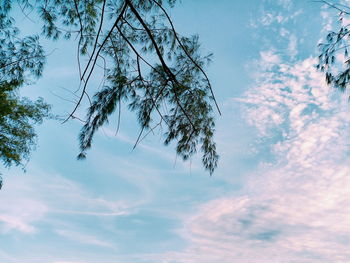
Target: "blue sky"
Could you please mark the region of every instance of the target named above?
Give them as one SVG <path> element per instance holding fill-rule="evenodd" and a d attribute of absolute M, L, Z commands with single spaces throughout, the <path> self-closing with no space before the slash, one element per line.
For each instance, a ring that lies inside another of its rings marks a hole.
<path fill-rule="evenodd" d="M 132 152 L 132 147 L 139 131 L 132 115 L 123 111 L 121 131 L 115 136 L 116 127 L 112 125 L 101 130 L 95 140 L 94 146 L 85 161 L 77 161 L 78 146 L 77 137 L 81 124 L 74 120 L 63 125 L 55 121 L 48 121 L 38 128 L 39 139 L 38 146 L 26 168 L 26 174 L 16 168 L 2 171 L 5 183 L 0 193 L 0 262 L 17 263 L 149 263 L 153 262 L 174 263 L 261 263 L 274 262 L 283 263 L 350 262 L 350 224 L 350 176 L 348 139 L 350 130 L 349 106 L 346 95 L 341 96 L 325 85 L 323 75 L 315 70 L 318 42 L 334 24 L 336 13 L 315 2 L 300 0 L 267 0 L 231 1 L 188 0 L 178 3 L 171 13 L 179 32 L 186 34 L 199 33 L 203 49 L 214 53 L 214 60 L 208 69 L 223 115 L 218 117 L 216 138 L 220 155 L 219 167 L 212 177 L 202 169 L 199 156 L 195 156 L 190 162 L 183 162 L 176 156 L 173 148 L 163 146 L 157 134 L 149 136 Z M 46 43 L 47 50 L 55 50 L 49 57 L 44 77 L 34 85 L 23 89 L 23 94 L 34 98 L 40 95 L 53 105 L 55 114 L 67 114 L 72 108 L 72 104 L 60 98 L 70 98 L 71 94 L 66 89 L 75 90 L 79 82 L 74 48 L 67 42 Z M 24 30 L 32 30 L 35 26 L 23 18 L 17 20 Z"/>

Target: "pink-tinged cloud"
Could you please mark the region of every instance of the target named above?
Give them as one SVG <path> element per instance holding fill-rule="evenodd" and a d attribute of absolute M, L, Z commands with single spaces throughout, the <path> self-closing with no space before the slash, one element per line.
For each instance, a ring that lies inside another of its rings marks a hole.
<path fill-rule="evenodd" d="M 184 228 L 179 232 L 189 245 L 182 251 L 171 251 L 163 255 L 164 262 L 223 263 L 239 262 L 250 263 L 303 263 L 334 262 L 341 263 L 350 262 L 350 253 L 348 249 L 350 242 L 350 159 L 348 155 L 348 146 L 350 115 L 348 104 L 341 98 L 337 98 L 325 84 L 323 75 L 314 69 L 315 59 L 307 59 L 296 64 L 280 63 L 273 64 L 271 57 L 262 55 L 260 62 L 264 69 L 257 76 L 256 86 L 248 91 L 239 101 L 244 105 L 244 113 L 248 122 L 258 133 L 258 137 L 272 137 L 275 142 L 270 147 L 276 161 L 269 163 L 261 163 L 260 168 L 250 177 L 246 187 L 241 193 L 211 201 L 198 207 L 197 211 L 184 219 Z M 274 56 L 273 61 L 280 62 L 278 58 Z"/>

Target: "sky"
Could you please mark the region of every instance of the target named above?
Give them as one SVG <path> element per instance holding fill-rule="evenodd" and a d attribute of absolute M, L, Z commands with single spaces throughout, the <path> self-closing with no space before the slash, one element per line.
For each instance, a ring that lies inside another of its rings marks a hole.
<path fill-rule="evenodd" d="M 78 144 L 77 138 L 81 125 L 77 120 L 65 124 L 52 120 L 38 127 L 38 146 L 27 165 L 25 173 L 16 167 L 9 169 L 1 168 L 4 185 L 0 193 L 0 263 L 150 263 L 154 262 L 171 263 L 317 263 L 350 263 L 350 168 L 349 164 L 350 106 L 345 95 L 325 85 L 324 75 L 316 70 L 318 52 L 317 45 L 329 30 L 336 25 L 337 13 L 317 2 L 304 0 L 219 0 L 188 0 L 179 2 L 170 12 L 178 31 L 184 34 L 199 34 L 203 50 L 214 53 L 213 63 L 207 69 L 223 116 L 216 116 L 216 140 L 220 157 L 219 167 L 212 177 L 202 168 L 199 155 L 186 162 L 180 161 L 172 147 L 165 147 L 157 134 L 147 137 L 132 151 L 139 130 L 131 113 L 123 112 L 120 130 L 116 136 L 116 127 L 111 125 L 100 130 L 86 160 L 77 162 Z M 23 94 L 32 98 L 42 96 L 53 105 L 54 114 L 67 114 L 74 106 L 67 100 L 79 82 L 74 48 L 71 43 L 63 42 L 50 43 L 43 41 L 47 49 L 52 50 L 43 77 L 32 86 L 22 90 Z M 24 30 L 30 30 L 37 25 L 20 17 L 17 21 Z"/>

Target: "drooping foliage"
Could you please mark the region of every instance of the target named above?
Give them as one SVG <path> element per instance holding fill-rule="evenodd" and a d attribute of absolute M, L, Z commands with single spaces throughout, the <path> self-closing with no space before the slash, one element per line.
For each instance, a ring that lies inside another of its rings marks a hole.
<path fill-rule="evenodd" d="M 30 152 L 35 145 L 36 134 L 33 125 L 42 122 L 44 118 L 49 116 L 49 106 L 40 99 L 32 101 L 27 98 L 21 98 L 18 94 L 18 85 L 14 82 L 11 83 L 7 82 L 2 82 L 0 88 L 0 155 L 3 162 L 6 166 L 11 166 L 12 164 L 19 165 L 21 164 L 23 160 L 28 159 Z"/>
<path fill-rule="evenodd" d="M 344 92 L 348 88 L 350 79 L 350 59 L 349 55 L 350 39 L 350 24 L 346 22 L 350 16 L 350 7 L 342 4 L 325 1 L 319 1 L 339 13 L 339 17 L 337 29 L 328 33 L 324 43 L 319 44 L 320 51 L 318 69 L 325 73 L 326 81 L 328 84 Z"/>
<path fill-rule="evenodd" d="M 22 165 L 24 160 L 28 159 L 31 151 L 35 146 L 36 132 L 35 134 L 34 125 L 42 122 L 44 118 L 49 117 L 49 105 L 44 102 L 41 98 L 35 101 L 20 96 L 19 92 L 19 88 L 27 84 L 34 78 L 40 77 L 42 73 L 45 60 L 45 54 L 38 41 L 38 36 L 30 36 L 21 38 L 19 31 L 14 25 L 14 21 L 9 15 L 11 6 L 9 1 L 2 1 L 0 7 L 0 158 L 5 166 L 18 165 Z"/>
<path fill-rule="evenodd" d="M 74 117 L 79 106 L 84 106 L 83 100 L 92 92 L 93 96 L 87 111 L 86 121 L 80 133 L 80 153 L 78 158 L 85 158 L 87 151 L 91 146 L 96 131 L 107 122 L 112 114 L 120 114 L 120 108 L 123 103 L 136 114 L 141 128 L 135 147 L 147 131 L 160 127 L 163 132 L 165 145 L 175 141 L 178 154 L 185 160 L 198 151 L 200 147 L 203 154 L 202 159 L 205 168 L 212 174 L 217 165 L 218 157 L 213 139 L 214 127 L 213 105 L 219 110 L 208 78 L 204 68 L 210 61 L 211 55 L 201 55 L 198 36 L 185 37 L 177 33 L 173 23 L 165 8 L 172 8 L 176 0 L 20 0 L 19 3 L 27 10 L 36 10 L 43 23 L 42 32 L 46 37 L 54 40 L 62 37 L 68 39 L 77 40 L 81 87 L 78 101 L 67 120 Z M 89 86 L 90 79 L 97 67 L 103 68 L 103 84 L 102 88 Z M 87 63 L 81 63 L 84 57 Z"/>

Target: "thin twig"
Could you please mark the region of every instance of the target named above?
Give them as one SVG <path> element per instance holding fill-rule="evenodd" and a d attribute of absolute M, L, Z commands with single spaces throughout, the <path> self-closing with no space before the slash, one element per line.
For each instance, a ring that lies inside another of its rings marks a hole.
<path fill-rule="evenodd" d="M 92 74 L 94 67 L 96 63 L 97 59 L 95 59 L 92 66 L 91 70 L 84 84 L 83 89 L 82 95 L 80 97 L 77 104 L 71 113 L 68 117 L 63 123 L 67 122 L 72 115 L 73 117 L 73 115 L 79 106 L 84 96 L 85 93 L 86 95 L 86 90 L 87 84 Z M 123 7 L 121 12 L 113 25 L 110 30 L 106 37 L 100 46 L 97 52 L 96 57 L 99 55 L 102 49 L 107 41 L 110 37 L 114 29 L 117 25 L 124 13 L 127 7 L 126 3 Z"/>
<path fill-rule="evenodd" d="M 156 0 L 152 0 L 163 12 L 167 18 L 171 27 L 175 37 L 180 46 L 183 50 L 187 56 L 197 68 L 201 71 L 205 78 L 208 84 L 208 86 L 212 95 L 212 98 L 220 115 L 221 115 L 221 112 L 217 102 L 215 98 L 214 92 L 213 92 L 210 81 L 207 75 L 203 69 L 192 57 L 188 52 L 185 46 L 183 45 L 178 36 L 172 21 L 169 15 L 160 3 L 159 4 Z"/>
<path fill-rule="evenodd" d="M 152 34 L 152 33 L 142 18 L 133 5 L 130 0 L 126 0 L 127 5 L 131 8 L 130 9 L 134 14 L 144 28 L 152 43 L 156 51 L 156 53 L 165 71 L 170 78 L 171 82 L 173 82 L 174 86 L 181 86 L 179 82 L 177 80 L 175 76 L 169 68 L 165 62 L 161 52 Z M 180 108 L 188 120 L 194 130 L 196 129 L 196 128 L 188 114 L 185 110 L 181 104 L 175 87 L 173 87 L 174 95 L 175 95 L 175 99 Z"/>

